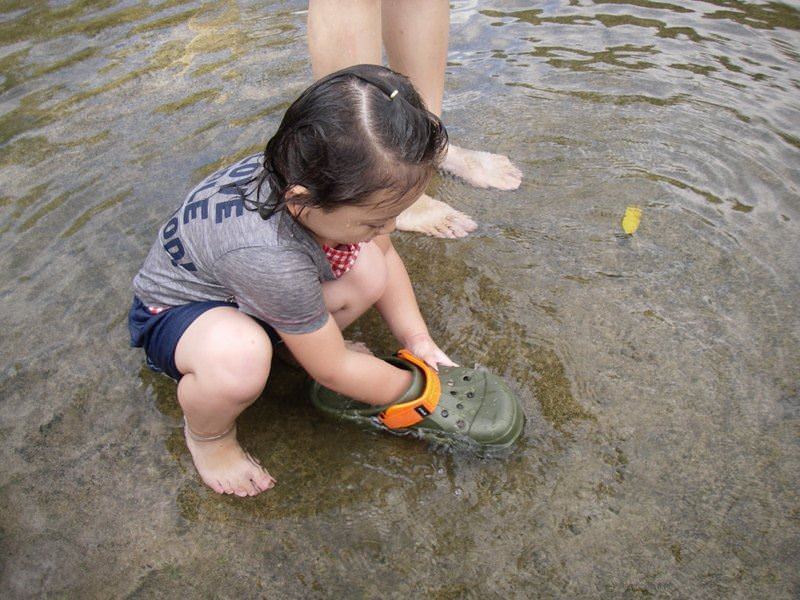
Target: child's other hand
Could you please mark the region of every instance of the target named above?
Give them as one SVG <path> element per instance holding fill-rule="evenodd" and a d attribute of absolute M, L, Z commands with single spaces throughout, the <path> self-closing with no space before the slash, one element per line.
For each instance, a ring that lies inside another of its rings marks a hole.
<path fill-rule="evenodd" d="M 405 343 L 405 347 L 412 353 L 421 359 L 438 372 L 437 364 L 441 364 L 445 366 L 459 366 L 448 358 L 448 356 L 439 348 L 428 334 L 413 337 Z"/>

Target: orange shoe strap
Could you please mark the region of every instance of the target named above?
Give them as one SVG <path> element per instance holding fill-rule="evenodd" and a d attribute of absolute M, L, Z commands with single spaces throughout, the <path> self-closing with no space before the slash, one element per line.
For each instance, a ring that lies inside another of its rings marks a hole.
<path fill-rule="evenodd" d="M 440 380 L 437 373 L 423 361 L 404 348 L 396 352 L 398 357 L 411 363 L 421 370 L 425 378 L 425 382 L 422 394 L 417 399 L 397 404 L 391 405 L 378 415 L 379 420 L 387 427 L 392 429 L 410 427 L 420 422 L 434 411 L 439 402 L 441 390 Z"/>

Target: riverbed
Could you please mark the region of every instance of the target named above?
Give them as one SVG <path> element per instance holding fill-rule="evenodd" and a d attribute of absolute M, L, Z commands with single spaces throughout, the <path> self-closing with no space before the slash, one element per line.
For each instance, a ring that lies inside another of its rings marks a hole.
<path fill-rule="evenodd" d="M 797 598 L 800 593 L 800 97 L 800 10 L 797 3 L 722 1 L 653 2 L 649 1 L 453 2 L 443 116 L 454 144 L 509 155 L 525 176 L 515 192 L 476 189 L 448 175 L 437 174 L 428 192 L 471 215 L 480 227 L 462 241 L 394 234 L 434 337 L 455 360 L 493 370 L 520 396 L 528 423 L 514 450 L 486 458 L 325 419 L 309 405 L 304 374 L 276 362 L 264 395 L 238 419 L 240 440 L 279 480 L 275 488 L 255 498 L 219 497 L 198 480 L 183 440 L 174 382 L 146 369 L 141 351 L 129 348 L 126 321 L 133 279 L 159 227 L 193 185 L 217 169 L 264 147 L 289 103 L 311 82 L 304 2 L 102 0 L 97 2 L 3 2 L 0 6 L 0 299 L 0 589 L 5 597 L 438 598 Z M 373 313 L 346 332 L 384 355 L 398 348 Z M 630 205 L 642 209 L 636 233 L 625 236 L 619 222 Z"/>

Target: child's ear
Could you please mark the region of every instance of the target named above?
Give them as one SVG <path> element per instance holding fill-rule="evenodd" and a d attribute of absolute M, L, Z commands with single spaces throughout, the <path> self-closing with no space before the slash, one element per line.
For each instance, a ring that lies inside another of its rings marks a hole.
<path fill-rule="evenodd" d="M 295 218 L 298 217 L 304 206 L 303 198 L 309 194 L 308 189 L 300 185 L 294 185 L 287 189 L 285 194 L 285 198 L 287 209 Z"/>
<path fill-rule="evenodd" d="M 285 198 L 287 202 L 291 202 L 296 201 L 300 197 L 309 195 L 308 189 L 301 185 L 295 184 L 287 189 L 285 194 Z"/>

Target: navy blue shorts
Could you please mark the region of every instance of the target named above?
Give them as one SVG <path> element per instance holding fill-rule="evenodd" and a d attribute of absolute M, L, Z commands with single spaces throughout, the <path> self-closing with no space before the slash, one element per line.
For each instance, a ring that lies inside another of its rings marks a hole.
<path fill-rule="evenodd" d="M 194 302 L 169 308 L 157 314 L 151 314 L 138 297 L 134 296 L 128 317 L 128 323 L 131 339 L 131 347 L 144 347 L 148 367 L 153 371 L 164 373 L 178 381 L 182 376 L 175 364 L 175 350 L 178 342 L 185 331 L 204 312 L 219 306 L 238 307 L 235 303 L 220 301 L 212 301 Z M 274 346 L 282 342 L 278 333 L 266 323 L 256 318 L 255 320 L 264 328 Z"/>

